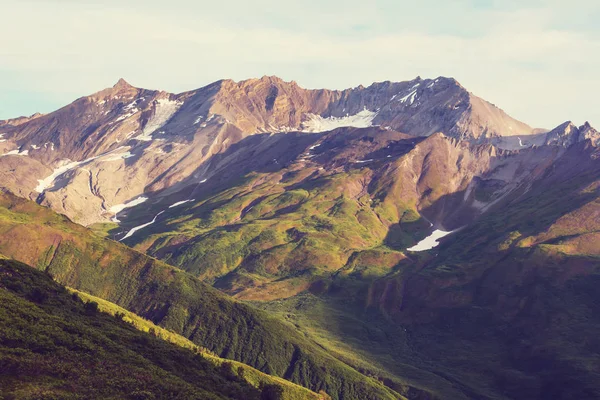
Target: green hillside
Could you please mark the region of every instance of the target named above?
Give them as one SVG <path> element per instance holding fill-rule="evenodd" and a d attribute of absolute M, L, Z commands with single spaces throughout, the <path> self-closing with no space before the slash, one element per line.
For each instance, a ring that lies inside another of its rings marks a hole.
<path fill-rule="evenodd" d="M 72 223 L 66 218 L 33 203 L 7 194 L 1 194 L 0 202 L 0 253 L 27 263 L 47 272 L 60 283 L 115 303 L 163 327 L 176 332 L 222 357 L 242 362 L 268 374 L 281 377 L 317 392 L 323 390 L 335 399 L 393 399 L 402 398 L 399 393 L 388 388 L 376 379 L 367 377 L 349 365 L 337 359 L 309 338 L 300 333 L 294 325 L 231 299 L 186 273 L 135 251 L 122 244 L 96 236 L 87 229 Z M 398 391 L 409 387 L 400 385 Z"/>
<path fill-rule="evenodd" d="M 196 399 L 261 399 L 261 391 L 250 385 L 233 370 L 227 370 L 228 365 L 219 368 L 205 358 L 202 352 L 184 349 L 142 332 L 117 317 L 100 312 L 96 303 L 85 303 L 54 282 L 45 274 L 17 262 L 0 260 L 0 370 L 0 396 L 4 399 L 171 399 L 175 398 Z"/>

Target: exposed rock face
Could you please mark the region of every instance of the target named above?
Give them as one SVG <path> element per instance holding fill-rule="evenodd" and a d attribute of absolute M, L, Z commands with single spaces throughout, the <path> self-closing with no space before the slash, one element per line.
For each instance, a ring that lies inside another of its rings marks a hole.
<path fill-rule="evenodd" d="M 120 208 L 143 194 L 165 190 L 190 179 L 203 180 L 210 170 L 207 160 L 248 136 L 293 131 L 322 132 L 345 126 L 365 127 L 376 126 L 416 136 L 429 136 L 439 131 L 449 137 L 475 143 L 493 143 L 501 147 L 512 148 L 524 138 L 538 139 L 537 131 L 505 114 L 502 110 L 471 94 L 453 79 L 440 77 L 434 80 L 417 78 L 406 82 L 382 82 L 341 91 L 303 89 L 294 82 L 285 82 L 275 76 L 237 82 L 223 80 L 193 91 L 178 94 L 135 88 L 122 79 L 114 86 L 78 100 L 52 113 L 0 122 L 0 174 L 4 187 L 52 208 L 85 225 L 116 219 L 111 209 Z M 598 133 L 589 126 L 583 135 L 598 141 Z"/>
<path fill-rule="evenodd" d="M 567 121 L 546 134 L 545 145 L 556 145 L 564 147 L 569 147 L 578 142 L 582 142 L 586 140 L 590 140 L 593 146 L 598 146 L 600 143 L 600 133 L 596 130 L 587 122 L 579 128 L 570 121 Z"/>
<path fill-rule="evenodd" d="M 349 123 L 352 117 L 366 110 L 372 113 L 372 124 L 388 127 L 415 136 L 428 136 L 437 132 L 443 132 L 449 136 L 466 139 L 481 139 L 499 136 L 528 135 L 534 132 L 531 127 L 513 119 L 493 105 L 471 94 L 453 79 L 440 77 L 434 80 L 417 78 L 411 81 L 396 83 L 387 81 L 373 84 L 368 87 L 359 87 L 342 91 L 301 89 L 295 82 L 285 82 L 275 77 L 265 77 L 241 82 L 223 81 L 211 111 L 226 118 L 244 132 L 264 132 L 298 130 L 318 130 L 311 114 L 319 119 L 337 119 L 338 124 Z"/>

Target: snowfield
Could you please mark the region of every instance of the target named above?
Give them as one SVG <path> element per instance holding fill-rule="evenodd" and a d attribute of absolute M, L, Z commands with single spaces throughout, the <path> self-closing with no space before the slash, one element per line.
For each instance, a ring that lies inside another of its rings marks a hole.
<path fill-rule="evenodd" d="M 454 232 L 455 231 L 444 231 L 436 229 L 427 237 L 422 240 L 412 247 L 407 249 L 409 251 L 413 251 L 417 252 L 422 251 L 429 250 L 439 245 L 440 244 L 438 240 Z"/>
<path fill-rule="evenodd" d="M 342 127 L 353 127 L 364 128 L 373 126 L 372 122 L 378 113 L 365 109 L 354 115 L 347 115 L 343 117 L 335 117 L 333 116 L 325 118 L 314 114 L 307 114 L 308 120 L 302 123 L 302 132 L 323 132 Z"/>
<path fill-rule="evenodd" d="M 142 141 L 153 141 L 152 134 L 166 124 L 170 118 L 174 115 L 184 102 L 167 99 L 157 99 L 155 105 L 155 109 L 153 114 L 150 118 L 140 135 L 134 138 L 135 140 Z"/>
<path fill-rule="evenodd" d="M 148 200 L 148 198 L 143 196 L 140 196 L 140 197 L 125 203 L 112 206 L 109 210 L 109 212 L 114 213 L 116 214 L 124 209 L 132 207 L 143 203 Z"/>

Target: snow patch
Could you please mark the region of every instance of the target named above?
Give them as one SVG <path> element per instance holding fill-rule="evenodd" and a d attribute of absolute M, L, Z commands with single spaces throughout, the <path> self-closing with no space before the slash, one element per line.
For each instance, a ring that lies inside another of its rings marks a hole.
<path fill-rule="evenodd" d="M 26 156 L 28 155 L 28 150 L 20 151 L 16 149 L 11 151 L 10 151 L 1 155 L 0 156 L 0 157 L 9 155 Z"/>
<path fill-rule="evenodd" d="M 71 170 L 94 159 L 95 157 L 83 161 L 77 162 L 71 162 L 67 159 L 62 161 L 62 165 L 58 167 L 47 177 L 38 181 L 38 185 L 33 190 L 39 193 L 42 193 L 48 188 L 52 186 L 56 178 L 70 170 Z"/>
<path fill-rule="evenodd" d="M 157 217 L 163 213 L 164 213 L 164 210 L 155 215 L 155 216 L 152 221 L 148 222 L 148 223 L 137 226 L 133 228 L 121 239 L 118 241 L 122 241 L 130 237 L 136 232 L 152 224 L 156 221 Z"/>
<path fill-rule="evenodd" d="M 56 178 L 70 170 L 82 165 L 86 164 L 94 160 L 102 157 L 106 155 L 109 155 L 109 159 L 102 160 L 104 161 L 112 161 L 113 157 L 124 158 L 128 158 L 125 155 L 132 154 L 128 152 L 116 155 L 110 156 L 109 154 L 113 152 L 126 148 L 127 147 L 120 147 L 115 150 L 105 154 L 89 158 L 85 160 L 81 161 L 73 162 L 67 159 L 62 161 L 60 165 L 47 177 L 38 181 L 38 185 L 33 190 L 39 193 L 43 193 L 47 189 L 52 186 Z M 54 150 L 54 144 L 50 142 L 51 146 L 51 150 Z M 45 143 L 43 148 L 47 148 L 48 143 Z"/>
<path fill-rule="evenodd" d="M 112 206 L 109 210 L 109 212 L 116 214 L 124 209 L 133 207 L 137 205 L 141 204 L 148 200 L 148 198 L 143 196 L 140 196 L 140 197 L 125 203 Z"/>
<path fill-rule="evenodd" d="M 417 92 L 417 90 L 414 90 L 405 96 L 398 100 L 402 103 L 409 102 L 409 105 L 412 105 L 414 102 L 416 98 Z"/>
<path fill-rule="evenodd" d="M 136 108 L 134 108 L 134 109 L 121 116 L 115 120 L 115 122 L 119 122 L 128 118 L 136 114 L 139 110 Z"/>
<path fill-rule="evenodd" d="M 303 132 L 322 132 L 331 130 L 342 127 L 356 127 L 363 128 L 373 126 L 372 123 L 377 113 L 366 109 L 366 108 L 356 114 L 352 115 L 347 115 L 343 117 L 335 117 L 333 116 L 325 118 L 319 115 L 311 114 L 307 114 L 308 120 L 302 123 Z"/>
<path fill-rule="evenodd" d="M 186 203 L 195 201 L 195 199 L 190 199 L 188 200 L 180 201 L 173 204 L 169 206 L 169 208 L 173 208 Z"/>
<path fill-rule="evenodd" d="M 184 102 L 171 100 L 166 98 L 156 100 L 154 113 L 150 118 L 143 130 L 141 135 L 140 135 L 132 139 L 142 141 L 148 141 L 152 140 L 152 134 L 166 124 L 181 106 Z"/>
<path fill-rule="evenodd" d="M 417 252 L 422 251 L 429 250 L 439 245 L 439 241 L 438 240 L 454 232 L 455 231 L 444 231 L 436 229 L 427 237 L 422 240 L 412 247 L 406 250 L 411 251 Z"/>

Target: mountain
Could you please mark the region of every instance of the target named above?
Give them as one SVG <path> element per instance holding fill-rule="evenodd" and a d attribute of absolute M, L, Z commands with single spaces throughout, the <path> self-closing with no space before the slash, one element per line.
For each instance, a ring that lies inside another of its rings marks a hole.
<path fill-rule="evenodd" d="M 588 124 L 578 127 L 569 122 L 549 131 L 529 128 L 448 78 L 376 83 L 342 91 L 308 90 L 272 76 L 238 82 L 223 80 L 191 92 L 172 94 L 135 88 L 124 81 L 48 115 L 0 124 L 2 185 L 9 191 L 66 215 L 60 216 L 29 201 L 4 193 L 0 203 L 0 253 L 47 271 L 56 281 L 114 303 L 219 354 L 340 399 L 396 398 L 425 399 L 569 399 L 598 397 L 599 350 L 596 287 L 600 263 L 598 242 L 600 157 L 597 132 Z"/>
<path fill-rule="evenodd" d="M 281 393 L 291 398 L 317 399 L 318 395 L 288 384 L 283 385 L 260 376 L 266 383 L 261 390 L 250 385 L 242 378 L 254 371 L 239 364 L 236 371 L 232 369 L 233 363 L 215 364 L 212 356 L 197 348 L 192 351 L 166 342 L 148 333 L 140 332 L 121 320 L 122 316 L 112 316 L 99 312 L 97 303 L 80 301 L 77 295 L 72 295 L 46 275 L 20 263 L 8 260 L 0 260 L 0 297 L 3 306 L 0 312 L 0 364 L 2 368 L 0 383 L 3 397 L 17 399 L 43 398 L 96 399 L 117 398 L 126 399 L 184 398 L 193 399 L 265 399 L 269 392 Z"/>
<path fill-rule="evenodd" d="M 113 87 L 82 98 L 52 113 L 0 122 L 0 174 L 4 187 L 22 196 L 33 199 L 85 225 L 119 219 L 117 214 L 147 197 L 145 194 L 169 188 L 194 174 L 199 182 L 203 179 L 207 160 L 248 136 L 266 133 L 297 131 L 319 132 L 345 126 L 366 127 L 376 125 L 415 136 L 428 136 L 440 131 L 448 136 L 479 142 L 535 133 L 530 127 L 509 117 L 501 110 L 470 93 L 453 79 L 440 77 L 434 80 L 417 78 L 411 81 L 397 83 L 383 82 L 341 91 L 301 89 L 295 82 L 285 82 L 275 76 L 238 82 L 222 80 L 197 90 L 179 94 L 135 88 L 122 79 Z"/>

